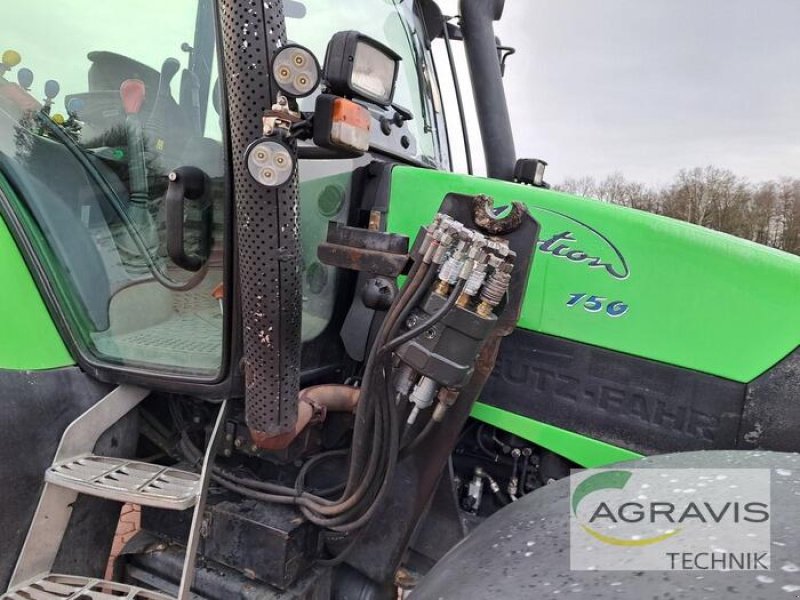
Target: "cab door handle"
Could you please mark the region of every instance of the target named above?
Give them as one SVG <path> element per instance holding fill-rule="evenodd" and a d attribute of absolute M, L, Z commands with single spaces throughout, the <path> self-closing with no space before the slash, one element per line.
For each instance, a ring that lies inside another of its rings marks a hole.
<path fill-rule="evenodd" d="M 198 167 L 184 166 L 174 169 L 168 176 L 169 182 L 165 200 L 166 206 L 167 253 L 171 260 L 180 267 L 186 270 L 195 272 L 200 270 L 209 258 L 212 244 L 213 212 L 209 197 L 210 181 L 207 175 Z M 190 252 L 185 249 L 185 223 L 187 203 L 190 203 L 199 209 L 199 238 L 196 248 Z"/>

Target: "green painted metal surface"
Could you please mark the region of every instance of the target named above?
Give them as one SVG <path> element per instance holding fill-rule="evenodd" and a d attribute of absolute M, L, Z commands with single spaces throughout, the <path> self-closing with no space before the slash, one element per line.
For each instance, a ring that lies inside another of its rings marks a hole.
<path fill-rule="evenodd" d="M 74 363 L 57 330 L 26 265 L 4 221 L 0 217 L 0 280 L 2 287 L 0 298 L 0 369 L 11 370 L 40 370 L 64 367 Z"/>
<path fill-rule="evenodd" d="M 602 467 L 617 462 L 642 458 L 637 453 L 529 418 L 478 402 L 473 408 L 472 416 L 482 421 L 511 433 L 556 453 L 586 468 Z"/>
<path fill-rule="evenodd" d="M 506 182 L 400 166 L 393 171 L 389 230 L 414 237 L 421 223 L 429 222 L 447 192 L 493 195 L 497 206 L 521 200 L 543 226 L 519 325 L 524 328 L 744 382 L 754 379 L 794 350 L 800 342 L 800 258 L 707 229 L 652 214 L 561 193 Z M 580 294 L 584 296 L 570 307 L 569 303 Z"/>

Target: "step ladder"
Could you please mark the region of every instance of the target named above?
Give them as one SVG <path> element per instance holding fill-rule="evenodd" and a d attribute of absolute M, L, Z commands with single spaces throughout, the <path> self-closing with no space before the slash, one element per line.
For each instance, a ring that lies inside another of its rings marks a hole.
<path fill-rule="evenodd" d="M 195 560 L 213 460 L 221 439 L 226 410 L 226 401 L 221 404 L 211 438 L 205 454 L 200 474 L 122 458 L 95 456 L 92 452 L 100 436 L 150 394 L 149 390 L 123 384 L 114 389 L 70 424 L 63 434 L 52 465 L 45 473 L 43 491 L 10 582 L 9 590 L 1 596 L 0 600 L 174 600 L 166 595 L 132 586 L 90 577 L 53 574 L 52 569 L 70 519 L 73 504 L 80 494 L 164 509 L 183 510 L 194 507 L 193 518 L 187 543 L 183 570 L 177 600 L 188 600 L 194 578 Z"/>

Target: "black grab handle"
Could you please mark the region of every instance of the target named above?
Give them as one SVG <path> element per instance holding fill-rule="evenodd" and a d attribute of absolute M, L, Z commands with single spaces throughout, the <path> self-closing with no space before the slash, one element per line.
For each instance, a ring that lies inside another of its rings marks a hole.
<path fill-rule="evenodd" d="M 212 244 L 213 213 L 209 197 L 210 182 L 208 176 L 198 167 L 184 166 L 171 171 L 168 177 L 169 181 L 166 198 L 167 253 L 171 260 L 181 268 L 194 272 L 199 271 L 209 258 Z M 200 235 L 196 252 L 186 253 L 184 241 L 184 230 L 185 204 L 188 200 L 200 208 Z"/>

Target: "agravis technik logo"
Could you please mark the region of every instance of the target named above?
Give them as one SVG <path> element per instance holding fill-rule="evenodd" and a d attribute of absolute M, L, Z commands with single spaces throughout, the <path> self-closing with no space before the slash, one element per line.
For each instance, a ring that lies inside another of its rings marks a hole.
<path fill-rule="evenodd" d="M 701 469 L 630 469 L 577 472 L 573 475 L 570 500 L 571 538 L 571 565 L 575 570 L 769 570 L 770 501 L 769 496 L 770 471 L 766 469 L 727 469 L 718 471 Z"/>

